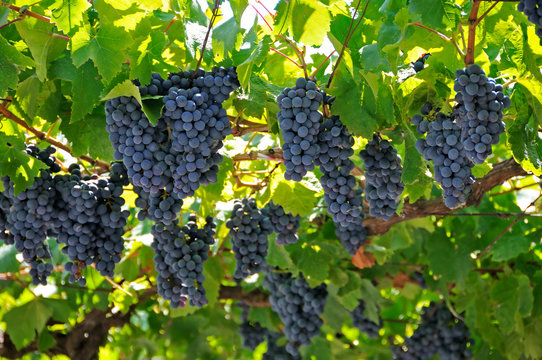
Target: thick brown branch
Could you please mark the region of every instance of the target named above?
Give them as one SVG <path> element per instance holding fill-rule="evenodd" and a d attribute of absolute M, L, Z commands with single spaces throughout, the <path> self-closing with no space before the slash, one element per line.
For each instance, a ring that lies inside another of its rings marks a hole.
<path fill-rule="evenodd" d="M 394 215 L 389 221 L 385 221 L 373 218 L 369 218 L 363 222 L 370 235 L 380 235 L 386 233 L 392 225 L 400 222 L 422 217 L 433 215 L 447 215 L 459 210 L 473 205 L 477 206 L 488 191 L 509 179 L 514 177 L 528 175 L 512 158 L 495 165 L 493 169 L 485 176 L 474 183 L 467 202 L 460 207 L 455 209 L 448 209 L 441 198 L 437 198 L 426 200 L 419 200 L 411 205 L 406 198 L 403 208 L 402 216 Z"/>
<path fill-rule="evenodd" d="M 265 307 L 270 306 L 268 295 L 262 292 L 258 289 L 246 293 L 242 291 L 242 286 L 221 286 L 219 293 L 219 299 L 224 300 L 228 299 L 241 301 L 250 306 L 255 307 Z"/>

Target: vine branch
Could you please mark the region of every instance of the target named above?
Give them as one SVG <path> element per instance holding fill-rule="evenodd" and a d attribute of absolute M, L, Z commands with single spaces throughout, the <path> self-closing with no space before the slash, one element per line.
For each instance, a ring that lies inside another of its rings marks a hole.
<path fill-rule="evenodd" d="M 218 11 L 220 4 L 220 0 L 215 0 L 211 18 L 209 24 L 202 46 L 200 57 L 195 68 L 196 70 L 200 67 L 202 61 L 210 33 L 212 29 L 214 23 L 218 15 Z M 197 74 L 197 71 L 194 74 L 194 78 Z"/>
<path fill-rule="evenodd" d="M 32 17 L 45 22 L 50 23 L 51 21 L 48 17 L 41 15 L 24 8 L 13 5 L 4 2 L 0 2 L 2 6 L 8 6 L 9 8 L 10 9 L 19 13 L 22 15 L 24 15 Z"/>
<path fill-rule="evenodd" d="M 49 136 L 45 133 L 28 125 L 25 121 L 14 114 L 10 111 L 2 104 L 0 107 L 0 113 L 5 117 L 16 123 L 28 131 L 36 136 L 39 140 L 45 141 L 65 151 L 73 156 L 72 151 L 70 147 Z M 105 170 L 109 170 L 109 164 L 106 162 L 100 160 L 96 160 L 91 157 L 87 155 L 81 155 L 79 158 L 86 161 L 92 165 L 97 166 Z"/>
<path fill-rule="evenodd" d="M 476 37 L 477 16 L 480 4 L 480 0 L 473 0 L 473 5 L 469 17 L 469 24 L 468 43 L 467 50 L 465 58 L 465 62 L 466 66 L 471 66 L 474 62 L 475 45 Z"/>

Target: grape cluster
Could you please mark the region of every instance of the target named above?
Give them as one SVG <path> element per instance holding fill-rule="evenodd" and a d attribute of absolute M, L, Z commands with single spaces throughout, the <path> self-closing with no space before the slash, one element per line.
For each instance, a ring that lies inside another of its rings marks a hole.
<path fill-rule="evenodd" d="M 0 233 L 6 244 L 14 244 L 16 249 L 22 253 L 24 259 L 31 267 L 30 273 L 34 285 L 46 283 L 46 279 L 52 273 L 51 255 L 45 243 L 46 237 L 54 237 L 60 244 L 64 244 L 62 250 L 71 259 L 65 266 L 65 270 L 71 272 L 70 281 L 85 285 L 86 281 L 81 275 L 81 270 L 92 263 L 102 275 L 112 276 L 115 264 L 120 261 L 120 255 L 124 249 L 123 234 L 129 212 L 121 209 L 124 202 L 122 198 L 123 186 L 128 184 L 128 178 L 125 167 L 120 163 L 112 163 L 110 177 L 83 176 L 77 164 L 70 165 L 68 174 L 55 174 L 62 169 L 52 155 L 57 150 L 51 146 L 43 150 L 31 144 L 25 152 L 43 162 L 48 168 L 41 170 L 33 185 L 16 195 L 13 184 L 7 176 L 2 179 L 6 190 L 0 196 L 0 207 L 2 212 Z"/>
<path fill-rule="evenodd" d="M 401 160 L 397 154 L 397 150 L 386 140 L 381 139 L 375 134 L 372 139 L 360 153 L 366 169 L 365 174 L 366 179 L 365 190 L 365 197 L 369 203 L 369 209 L 370 215 L 387 221 L 391 218 L 397 209 L 404 186 L 401 180 L 402 171 Z"/>
<path fill-rule="evenodd" d="M 424 65 L 427 58 L 431 56 L 431 54 L 427 53 L 423 55 L 417 60 L 413 63 L 412 63 L 414 71 L 417 73 L 424 69 Z"/>
<path fill-rule="evenodd" d="M 328 212 L 332 216 L 336 229 L 336 233 L 344 248 L 352 255 L 356 254 L 357 249 L 365 243 L 367 233 L 361 222 L 364 217 L 361 192 L 356 186 L 356 178 L 350 174 L 355 165 L 350 159 L 354 152 L 352 148 L 354 140 L 351 134 L 337 116 L 333 116 L 324 123 L 321 131 L 318 136 L 320 153 L 315 162 L 323 175 L 319 180 L 324 190 L 324 196 Z M 328 103 L 332 101 L 332 97 Z"/>
<path fill-rule="evenodd" d="M 173 172 L 174 186 L 174 191 L 181 198 L 192 197 L 201 184 L 206 185 L 217 181 L 218 165 L 222 160 L 222 156 L 217 152 L 223 145 L 222 140 L 231 133 L 228 117 L 225 110 L 215 103 L 211 102 L 207 93 L 196 87 L 185 90 L 181 89 L 171 88 L 167 96 L 163 98 L 165 109 L 163 115 L 171 132 L 172 148 L 179 153 L 176 163 L 177 166 Z"/>
<path fill-rule="evenodd" d="M 542 0 L 520 0 L 518 4 L 517 9 L 525 14 L 529 18 L 527 19 L 537 27 L 535 31 L 537 36 L 541 37 L 541 45 L 542 43 Z"/>
<path fill-rule="evenodd" d="M 277 236 L 276 243 L 279 245 L 286 245 L 296 243 L 298 239 L 297 232 L 300 225 L 301 217 L 298 215 L 295 216 L 291 213 L 286 213 L 282 206 L 275 204 L 271 200 L 261 212 L 269 219 Z"/>
<path fill-rule="evenodd" d="M 399 347 L 395 347 L 391 350 L 396 360 L 422 360 L 430 358 L 438 354 L 439 358 L 445 360 L 459 360 L 470 359 L 472 355 L 467 345 L 471 342 L 468 328 L 461 322 L 454 318 L 448 309 L 443 305 L 435 305 L 433 302 L 429 307 L 425 309 L 422 318 L 422 323 L 415 331 L 413 335 L 405 340 L 403 346 Z"/>
<path fill-rule="evenodd" d="M 229 69 L 215 67 L 210 73 L 200 70 L 183 71 L 171 74 L 164 80 L 159 74 L 153 74 L 150 84 L 143 86 L 137 81 L 141 95 L 162 96 L 165 106 L 162 114 L 155 127 L 149 122 L 136 99 L 132 97 L 120 97 L 109 100 L 106 104 L 107 131 L 115 152 L 115 158 L 124 162 L 128 170 L 128 175 L 139 197 L 136 206 L 143 208 L 137 216 L 141 219 L 147 218 L 172 225 L 182 205 L 182 199 L 193 195 L 199 186 L 217 182 L 218 164 L 223 160 L 218 151 L 223 145 L 222 141 L 231 131 L 228 118 L 222 104 L 239 85 L 234 67 Z"/>
<path fill-rule="evenodd" d="M 422 115 L 417 114 L 412 117 L 412 123 L 417 126 L 417 131 L 421 134 L 427 134 L 425 139 L 418 139 L 415 145 L 418 152 L 424 156 L 425 160 L 433 161 L 434 165 L 434 177 L 436 181 L 440 183 L 444 191 L 445 205 L 449 208 L 455 208 L 459 205 L 467 200 L 467 196 L 474 180 L 471 169 L 475 165 L 469 159 L 461 141 L 461 128 L 453 116 L 447 116 L 440 112 L 436 114 L 434 121 L 429 121 L 429 113 L 431 110 L 431 105 L 427 105 L 422 108 L 422 114 L 427 117 L 424 119 Z"/>
<path fill-rule="evenodd" d="M 119 262 L 124 248 L 124 242 L 123 235 L 129 212 L 121 209 L 125 202 L 122 196 L 123 186 L 128 185 L 128 177 L 125 168 L 122 163 L 113 163 L 111 167 L 111 174 L 109 178 L 103 178 L 83 176 L 78 165 L 74 164 L 69 167 L 69 174 L 55 176 L 55 187 L 58 194 L 57 203 L 57 215 L 60 225 L 57 236 L 57 241 L 65 245 L 62 250 L 72 260 L 65 265 L 65 270 L 71 272 L 70 282 L 78 281 L 82 287 L 87 283 L 81 276 L 79 271 L 89 265 L 94 264 L 96 269 L 104 276 L 113 276 L 115 264 Z"/>
<path fill-rule="evenodd" d="M 277 342 L 282 336 L 280 333 L 271 331 L 268 330 L 266 334 L 267 344 L 267 351 L 263 355 L 262 360 L 298 360 L 301 358 L 298 356 L 293 356 L 287 352 L 285 346 L 279 346 Z"/>
<path fill-rule="evenodd" d="M 459 105 L 456 110 L 461 130 L 461 140 L 467 156 L 476 164 L 482 164 L 492 152 L 492 145 L 496 145 L 499 141 L 499 135 L 504 132 L 505 128 L 503 121 L 503 110 L 511 105 L 510 99 L 504 95 L 502 85 L 496 84 L 494 79 L 486 77 L 485 73 L 480 66 L 474 64 L 467 68 L 455 71 L 455 80 L 454 89 L 457 93 L 455 98 Z"/>
<path fill-rule="evenodd" d="M 268 271 L 264 279 L 263 284 L 270 292 L 270 301 L 272 308 L 279 316 L 284 324 L 284 331 L 287 338 L 290 342 L 286 345 L 286 350 L 294 357 L 299 356 L 297 349 L 302 345 L 307 345 L 311 343 L 311 338 L 318 335 L 323 322 L 319 315 L 322 314 L 326 303 L 327 293 L 326 285 L 322 284 L 314 288 L 309 286 L 302 274 L 298 278 L 294 278 L 291 274 Z"/>
<path fill-rule="evenodd" d="M 358 306 L 350 313 L 354 327 L 358 328 L 361 332 L 365 333 L 368 337 L 373 338 L 379 337 L 378 336 L 379 331 L 382 327 L 382 321 L 380 318 L 379 324 L 376 323 L 364 316 L 365 304 L 363 300 L 359 300 Z"/>
<path fill-rule="evenodd" d="M 254 199 L 244 198 L 241 200 L 236 200 L 230 217 L 225 224 L 229 230 L 237 264 L 234 274 L 234 278 L 239 281 L 253 274 L 260 272 L 265 264 L 265 259 L 267 255 L 268 245 L 268 236 L 272 231 L 273 227 L 270 221 L 258 208 Z"/>
<path fill-rule="evenodd" d="M 190 297 L 190 305 L 200 307 L 208 303 L 203 285 L 205 278 L 203 274 L 203 264 L 208 258 L 209 247 L 214 243 L 216 225 L 211 217 L 206 217 L 206 223 L 202 228 L 198 228 L 196 216 L 190 216 L 187 224 L 181 227 L 176 223 L 166 225 L 159 222 L 152 226 L 151 232 L 154 238 L 152 245 L 155 254 L 154 258 L 155 268 L 157 272 L 158 294 L 165 299 L 170 301 L 173 308 L 183 307 Z"/>
<path fill-rule="evenodd" d="M 313 170 L 315 158 L 321 153 L 318 144 L 318 135 L 322 119 L 322 115 L 318 110 L 324 98 L 323 93 L 319 90 L 314 82 L 303 78 L 296 79 L 296 85 L 291 88 L 287 87 L 283 91 L 277 98 L 277 100 L 280 110 L 278 117 L 279 126 L 281 130 L 283 139 L 283 150 L 284 164 L 286 168 L 285 177 L 288 180 L 301 181 L 304 175 L 309 171 Z"/>
<path fill-rule="evenodd" d="M 239 327 L 239 331 L 243 341 L 243 347 L 253 350 L 261 343 L 264 342 L 267 331 L 267 329 L 261 326 L 259 322 L 252 323 L 248 320 L 248 316 L 249 308 L 244 306 L 241 318 L 242 323 Z"/>

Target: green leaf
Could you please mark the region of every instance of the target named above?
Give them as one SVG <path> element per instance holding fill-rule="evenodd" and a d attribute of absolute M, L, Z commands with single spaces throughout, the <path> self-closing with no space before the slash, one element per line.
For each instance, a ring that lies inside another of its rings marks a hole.
<path fill-rule="evenodd" d="M 22 139 L 12 136 L 6 135 L 0 131 L 0 168 L 1 176 L 9 176 L 14 185 L 15 195 L 33 184 L 34 180 L 39 174 L 39 170 L 47 168 L 45 164 L 24 153 L 26 147 Z"/>
<path fill-rule="evenodd" d="M 229 58 L 229 53 L 236 49 L 241 42 L 242 38 L 241 30 L 237 21 L 233 17 L 222 23 L 215 28 L 212 33 L 213 43 L 213 47 L 214 51 L 223 57 Z"/>
<path fill-rule="evenodd" d="M 325 38 L 327 33 L 330 29 L 331 15 L 327 6 L 318 1 L 304 0 L 291 0 L 293 1 L 280 3 L 277 9 L 275 32 L 279 33 L 283 33 L 289 28 L 295 40 L 310 46 L 315 45 L 321 45 Z"/>
<path fill-rule="evenodd" d="M 533 172 L 537 175 L 542 175 L 542 142 L 537 133 L 538 124 L 542 124 L 542 92 L 535 92 L 539 87 L 539 83 L 534 80 L 522 79 L 519 83 L 512 99 L 513 103 L 512 107 L 516 109 L 517 115 L 511 119 L 507 119 L 506 125 L 507 139 L 515 160 L 527 171 Z M 530 123 L 532 118 L 534 123 Z"/>
<path fill-rule="evenodd" d="M 321 337 L 315 337 L 311 342 L 304 353 L 303 359 L 308 359 L 327 360 L 332 359 L 331 349 L 330 342 L 325 339 Z"/>
<path fill-rule="evenodd" d="M 329 275 L 330 264 L 333 259 L 333 257 L 327 252 L 315 245 L 316 246 L 307 246 L 303 248 L 298 248 L 297 251 L 291 254 L 299 269 L 304 275 L 308 283 L 312 286 L 316 286 L 325 281 Z"/>
<path fill-rule="evenodd" d="M 70 33 L 72 29 L 78 27 L 86 15 L 85 10 L 91 6 L 89 2 L 84 0 L 55 0 L 55 2 L 50 5 L 52 19 L 56 26 L 66 34 Z"/>
<path fill-rule="evenodd" d="M 149 98 L 143 99 L 142 104 L 142 109 L 151 124 L 156 125 L 158 120 L 162 114 L 162 110 L 164 106 L 164 104 L 161 97 L 159 98 Z"/>
<path fill-rule="evenodd" d="M 247 59 L 237 66 L 237 72 L 239 81 L 242 87 L 248 90 L 248 86 L 252 73 L 252 69 L 254 65 L 258 65 L 262 62 L 269 51 L 269 48 L 271 40 L 270 36 L 265 36 L 258 44 Z"/>
<path fill-rule="evenodd" d="M 280 268 L 286 270 L 295 274 L 296 272 L 295 270 L 296 268 L 289 254 L 286 250 L 284 246 L 277 245 L 275 239 L 271 238 L 273 239 L 269 239 L 268 253 L 266 258 L 266 262 L 271 266 Z"/>
<path fill-rule="evenodd" d="M 31 67 L 35 65 L 34 61 L 29 57 L 21 53 L 16 47 L 11 45 L 5 38 L 0 35 L 0 50 L 6 57 L 9 61 L 21 67 Z"/>
<path fill-rule="evenodd" d="M 47 321 L 53 312 L 51 308 L 47 306 L 42 302 L 36 299 L 21 306 L 13 308 L 4 315 L 3 320 L 7 325 L 6 330 L 17 349 L 21 349 L 26 344 L 32 341 L 35 337 L 35 332 L 40 333 L 44 328 Z"/>
<path fill-rule="evenodd" d="M 343 123 L 353 135 L 362 136 L 366 138 L 372 138 L 372 135 L 377 128 L 376 119 L 367 113 L 361 102 L 362 94 L 358 85 L 354 80 L 344 64 L 341 64 L 336 71 L 332 86 L 328 89 L 330 94 L 336 97 L 331 110 L 334 115 L 338 115 Z"/>
<path fill-rule="evenodd" d="M 314 205 L 317 199 L 316 197 L 316 193 L 300 183 L 292 181 L 281 181 L 278 185 L 272 195 L 272 199 L 274 203 L 282 206 L 287 214 L 289 212 L 295 215 L 305 215 L 311 213 L 314 208 Z"/>
<path fill-rule="evenodd" d="M 84 65 L 80 66 L 74 77 L 72 85 L 72 107 L 71 122 L 77 122 L 83 119 L 85 115 L 90 114 L 96 105 L 99 104 L 100 99 L 100 95 L 103 89 L 98 72 L 91 61 L 87 61 Z"/>
<path fill-rule="evenodd" d="M 127 55 L 125 50 L 131 44 L 131 36 L 121 28 L 106 23 L 101 25 L 97 33 L 85 26 L 79 28 L 78 32 L 72 37 L 72 61 L 78 68 L 92 58 L 97 67 L 99 72 L 106 81 L 111 80 L 121 69 L 122 64 L 126 62 Z"/>
<path fill-rule="evenodd" d="M 38 78 L 42 81 L 46 80 L 47 73 L 48 55 L 55 41 L 53 36 L 51 35 L 53 27 L 52 25 L 31 17 L 26 17 L 24 21 L 18 21 L 15 24 L 20 35 L 28 46 L 36 65 L 36 71 Z"/>
<path fill-rule="evenodd" d="M 444 27 L 443 21 L 442 21 L 445 13 L 444 6 L 445 0 L 436 0 L 432 1 L 422 0 L 411 0 L 409 5 L 409 9 L 410 13 L 417 13 L 421 14 L 423 23 L 428 25 L 428 26 L 437 30 Z"/>
<path fill-rule="evenodd" d="M 132 55 L 133 60 L 130 67 L 130 77 L 134 79 L 139 79 L 142 85 L 150 83 L 153 67 L 156 62 L 161 62 L 162 58 L 162 52 L 167 43 L 166 35 L 162 32 L 156 32 L 152 31 L 141 43 L 137 48 L 137 51 Z"/>
<path fill-rule="evenodd" d="M 0 49 L 0 94 L 4 94 L 5 91 L 9 88 L 14 89 L 16 88 L 18 79 L 17 68 L 3 53 L 2 49 Z"/>
<path fill-rule="evenodd" d="M 105 129 L 106 124 L 104 110 L 101 108 L 96 108 L 94 113 L 86 116 L 81 120 L 75 123 L 61 122 L 60 129 L 72 145 L 72 155 L 77 156 L 87 154 L 93 157 L 107 161 L 112 161 L 114 151 L 109 139 L 107 131 Z"/>
<path fill-rule="evenodd" d="M 518 285 L 518 279 L 514 276 L 506 276 L 496 282 L 491 289 L 491 300 L 497 302 L 498 306 L 496 310 L 496 317 L 504 334 L 511 332 L 515 326 L 515 317 L 518 310 L 519 302 L 517 289 Z"/>
<path fill-rule="evenodd" d="M 125 81 L 115 86 L 102 100 L 107 100 L 122 96 L 130 97 L 134 97 L 137 99 L 138 103 L 142 104 L 142 101 L 139 89 L 131 80 L 125 80 Z"/>
<path fill-rule="evenodd" d="M 51 348 L 56 342 L 55 338 L 51 335 L 49 331 L 43 331 L 40 335 L 38 341 L 38 350 L 41 352 L 45 351 Z"/>
<path fill-rule="evenodd" d="M 430 269 L 434 271 L 437 274 L 442 276 L 445 281 L 455 281 L 462 284 L 473 265 L 469 251 L 453 243 L 441 233 L 440 236 L 436 236 L 432 237 L 426 241 L 427 256 L 430 264 Z M 453 257 L 449 255 L 453 253 Z"/>
<path fill-rule="evenodd" d="M 13 245 L 2 245 L 0 248 L 0 273 L 4 273 L 11 272 L 13 273 L 18 272 L 20 265 L 16 258 L 17 251 Z"/>

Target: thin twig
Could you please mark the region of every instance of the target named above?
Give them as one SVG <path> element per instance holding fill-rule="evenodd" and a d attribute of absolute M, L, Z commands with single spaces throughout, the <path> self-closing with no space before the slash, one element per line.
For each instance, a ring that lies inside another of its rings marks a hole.
<path fill-rule="evenodd" d="M 10 25 L 11 24 L 24 19 L 23 17 L 18 17 L 20 18 L 17 18 L 8 22 L 7 23 L 0 26 L 0 30 L 1 29 Z"/>
<path fill-rule="evenodd" d="M 336 51 L 337 50 L 333 50 L 326 58 L 317 68 L 313 73 L 313 76 L 312 74 L 311 78 L 314 82 L 315 78 L 315 77 L 318 72 L 322 67 L 331 57 Z"/>
<path fill-rule="evenodd" d="M 498 4 L 498 1 L 495 1 L 489 8 L 488 10 L 487 10 L 476 20 L 475 25 L 478 25 L 483 18 L 487 16 L 492 9 Z"/>
<path fill-rule="evenodd" d="M 293 59 L 288 56 L 280 51 L 276 49 L 271 47 L 270 50 L 271 50 L 277 53 L 285 58 L 289 60 L 293 63 L 300 68 L 302 68 L 302 65 L 301 65 Z"/>
<path fill-rule="evenodd" d="M 537 201 L 542 197 L 542 193 L 524 209 L 522 213 L 518 214 L 514 220 L 491 242 L 476 258 L 476 260 L 480 259 L 481 258 L 489 252 L 497 242 L 499 240 L 515 225 L 518 221 L 526 216 L 526 212 L 530 207 L 534 206 Z"/>
<path fill-rule="evenodd" d="M 335 73 L 341 61 L 352 35 L 357 27 L 357 26 L 352 30 L 353 25 L 355 20 L 355 17 L 358 11 L 359 7 L 361 3 L 361 0 L 359 0 L 353 15 L 351 21 L 346 37 L 338 57 L 337 61 L 334 66 L 326 87 L 329 88 Z M 367 0 L 363 13 L 360 18 L 358 25 L 364 17 L 368 6 L 371 0 Z"/>
<path fill-rule="evenodd" d="M 424 29 L 429 31 L 437 35 L 443 39 L 448 42 L 451 42 L 451 38 L 450 38 L 439 32 L 422 24 L 420 23 L 422 22 L 412 22 L 414 23 L 410 23 L 407 25 L 416 26 L 417 26 Z"/>
<path fill-rule="evenodd" d="M 268 22 L 265 18 L 254 5 L 250 4 L 251 6 L 255 11 L 261 18 L 269 28 L 272 32 L 273 28 Z"/>
<path fill-rule="evenodd" d="M 202 45 L 202 47 L 199 60 L 195 68 L 197 70 L 201 64 L 210 33 L 212 29 L 215 20 L 216 20 L 220 4 L 220 0 L 215 0 L 214 6 L 209 24 L 204 41 Z M 197 71 L 194 72 L 194 77 L 197 76 Z"/>
<path fill-rule="evenodd" d="M 174 17 L 169 23 L 164 31 L 164 33 L 167 33 L 170 28 L 177 19 L 177 17 Z"/>

